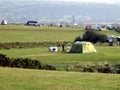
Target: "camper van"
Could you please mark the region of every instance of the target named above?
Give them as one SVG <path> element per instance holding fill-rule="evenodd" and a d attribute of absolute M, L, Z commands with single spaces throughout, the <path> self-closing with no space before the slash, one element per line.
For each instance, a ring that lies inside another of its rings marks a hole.
<path fill-rule="evenodd" d="M 7 20 L 2 20 L 1 24 L 3 25 L 7 25 L 8 24 Z"/>

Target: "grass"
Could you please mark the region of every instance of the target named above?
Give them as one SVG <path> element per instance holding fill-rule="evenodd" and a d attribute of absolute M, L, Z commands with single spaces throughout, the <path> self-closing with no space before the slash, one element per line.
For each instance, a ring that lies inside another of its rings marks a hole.
<path fill-rule="evenodd" d="M 120 90 L 120 84 L 119 86 L 120 79 L 120 75 L 116 74 L 111 74 L 91 73 L 82 73 L 76 72 L 50 71 L 40 70 L 20 69 L 12 68 L 0 67 L 0 90 Z M 85 63 L 90 62 L 97 63 L 106 61 L 110 63 L 120 63 L 119 58 L 120 60 L 120 47 L 118 46 L 111 47 L 109 46 L 101 46 L 95 45 L 96 50 L 97 48 L 97 53 L 85 54 L 69 54 L 58 52 L 59 53 L 54 53 L 48 52 L 48 47 L 33 48 L 21 49 L 11 49 L 5 50 L 7 49 L 2 49 L 1 48 L 0 53 L 7 55 L 7 57 L 11 57 L 18 58 L 18 57 L 35 59 L 39 60 L 43 63 L 46 64 L 50 63 L 53 64 L 76 63 L 81 62 Z M 36 27 L 20 25 L 0 25 L 0 43 L 7 42 L 35 42 L 56 41 L 73 41 L 75 37 L 80 36 L 82 36 L 85 31 L 84 29 L 78 28 L 68 28 L 48 27 Z M 120 34 L 114 31 L 102 31 L 99 33 L 103 33 L 108 35 L 112 35 L 112 34 L 116 35 L 120 35 Z M 62 67 L 58 68 L 61 69 L 61 68 Z"/>
<path fill-rule="evenodd" d="M 40 48 L 42 47 L 38 48 L 34 48 L 22 49 L 16 49 L 4 50 L 6 49 L 0 50 L 0 53 L 7 55 L 9 57 L 13 57 L 18 58 L 16 57 L 28 58 L 40 60 L 42 63 L 46 64 L 50 63 L 48 64 L 63 64 L 76 63 L 81 62 L 85 63 L 87 62 L 96 63 L 108 61 L 106 62 L 111 63 L 120 63 L 119 58 L 120 60 L 120 47 L 118 46 L 110 47 L 112 46 L 95 46 L 96 50 L 97 48 L 97 53 L 83 54 L 81 54 L 77 53 L 79 54 L 62 53 L 61 51 L 57 53 L 48 52 L 48 48 L 46 47 Z M 59 48 L 60 50 L 62 49 L 60 48 Z"/>
<path fill-rule="evenodd" d="M 33 26 L 17 25 L 0 25 L 0 42 L 38 42 L 53 41 L 72 41 L 76 38 L 74 37 L 81 36 L 84 34 L 85 30 L 82 28 L 70 28 L 66 27 L 68 28 L 52 27 L 37 27 Z M 118 32 L 108 30 L 104 30 L 104 31 L 99 32 L 104 34 L 111 35 L 113 34 L 116 35 L 120 35 Z"/>
<path fill-rule="evenodd" d="M 1 39 L 0 40 L 0 42 L 38 42 L 53 41 L 73 41 L 75 37 L 83 34 L 84 32 L 84 30 L 79 28 L 67 28 L 51 27 L 37 27 L 31 26 L 15 25 L 9 25 L 5 26 L 0 26 L 0 38 L 3 38 Z"/>
<path fill-rule="evenodd" d="M 22 69 L 8 68 L 4 68 L 0 67 L 0 89 L 3 90 L 120 90 L 120 84 L 119 86 L 120 79 L 120 75 L 114 74 L 109 74 L 91 73 L 86 73 L 70 72 L 66 72 L 50 71 L 38 70 Z"/>
<path fill-rule="evenodd" d="M 43 63 L 52 63 L 57 64 L 55 63 L 61 64 L 66 63 L 70 63 L 87 62 L 91 62 L 95 63 L 102 62 L 106 61 L 112 63 L 120 63 L 119 58 L 120 60 L 120 54 L 119 56 L 120 51 L 120 47 L 118 46 L 111 47 L 107 46 L 100 46 L 96 45 L 95 48 L 97 49 L 97 53 L 85 54 L 68 54 L 59 52 L 57 53 L 52 53 L 48 52 L 48 47 L 39 48 L 35 48 L 21 49 L 0 50 L 0 53 L 5 54 L 9 57 L 15 57 L 15 58 L 19 57 L 30 58 L 39 60 Z M 75 37 L 80 36 L 81 36 L 84 34 L 85 30 L 81 28 L 69 28 L 51 27 L 37 27 L 33 26 L 17 25 L 0 25 L 0 41 L 1 43 L 6 42 L 35 42 L 56 41 L 73 41 Z M 98 33 L 108 34 L 107 35 L 113 34 L 116 35 L 120 35 L 120 34 L 114 31 L 110 30 L 105 30 Z M 61 51 L 61 48 L 60 49 Z"/>

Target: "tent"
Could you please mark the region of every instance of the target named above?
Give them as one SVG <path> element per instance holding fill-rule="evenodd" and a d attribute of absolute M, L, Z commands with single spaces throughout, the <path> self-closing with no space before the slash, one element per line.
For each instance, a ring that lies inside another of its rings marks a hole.
<path fill-rule="evenodd" d="M 96 50 L 92 44 L 93 43 L 87 42 L 82 42 L 78 41 L 74 43 L 73 44 L 69 52 L 70 53 L 89 53 L 96 52 Z"/>

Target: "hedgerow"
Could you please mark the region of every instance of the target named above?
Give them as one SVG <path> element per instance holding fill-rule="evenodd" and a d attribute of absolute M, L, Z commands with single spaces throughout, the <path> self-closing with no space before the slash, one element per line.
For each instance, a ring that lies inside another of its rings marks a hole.
<path fill-rule="evenodd" d="M 47 47 L 53 45 L 60 46 L 64 43 L 71 43 L 71 41 L 57 41 L 53 42 L 49 41 L 51 42 L 12 42 L 4 43 L 0 43 L 0 49 L 6 49 L 17 48 L 21 48 L 19 49 L 24 48 L 29 48 L 42 47 Z"/>
<path fill-rule="evenodd" d="M 115 66 L 117 65 L 112 65 L 106 62 L 102 62 L 104 63 L 94 64 L 90 63 L 84 64 L 80 63 L 70 66 L 66 67 L 67 72 L 68 71 L 72 71 L 83 72 L 93 72 L 106 73 L 120 73 L 120 65 Z"/>
<path fill-rule="evenodd" d="M 5 67 L 10 67 L 17 68 L 21 68 L 34 69 L 44 69 L 51 70 L 55 70 L 55 67 L 44 65 L 42 65 L 40 61 L 36 60 L 34 60 L 27 58 L 9 58 L 5 56 L 7 55 L 0 54 L 0 66 Z"/>
<path fill-rule="evenodd" d="M 0 66 L 5 67 L 21 68 L 34 69 L 38 69 L 53 70 L 57 70 L 55 66 L 54 65 L 50 65 L 46 64 L 45 65 L 41 64 L 41 62 L 37 60 L 33 60 L 28 58 L 9 58 L 5 56 L 7 55 L 0 54 Z M 106 62 L 102 62 L 104 63 L 95 64 L 89 63 L 84 64 L 80 63 L 74 65 L 68 66 L 65 67 L 66 71 L 70 71 L 85 72 L 92 72 L 107 73 L 120 73 L 120 64 L 118 64 L 112 65 Z"/>

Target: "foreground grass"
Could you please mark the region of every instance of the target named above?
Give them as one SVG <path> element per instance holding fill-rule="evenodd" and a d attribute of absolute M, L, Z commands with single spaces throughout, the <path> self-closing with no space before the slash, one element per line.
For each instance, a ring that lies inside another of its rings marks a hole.
<path fill-rule="evenodd" d="M 22 69 L 4 68 L 0 67 L 0 89 L 3 90 L 120 90 L 120 84 L 119 86 L 120 79 L 120 75 L 114 74 L 106 74 L 92 73 L 88 73 L 70 72 L 62 72 L 52 71 L 36 70 Z"/>
<path fill-rule="evenodd" d="M 107 61 L 108 63 L 117 64 L 115 63 L 120 63 L 120 47 L 118 46 L 95 46 L 96 50 L 97 48 L 97 53 L 82 54 L 78 53 L 77 54 L 73 53 L 63 53 L 60 51 L 61 52 L 56 53 L 48 52 L 48 48 L 46 47 L 35 48 L 23 49 L 16 49 L 4 50 L 6 49 L 0 50 L 1 55 L 2 54 L 4 54 L 8 56 L 6 57 L 10 57 L 19 58 L 17 57 L 26 58 L 36 59 L 38 60 L 45 64 L 65 64 L 82 62 L 85 63 L 89 62 L 94 63 L 98 63 Z M 61 48 L 59 49 L 61 50 Z"/>

